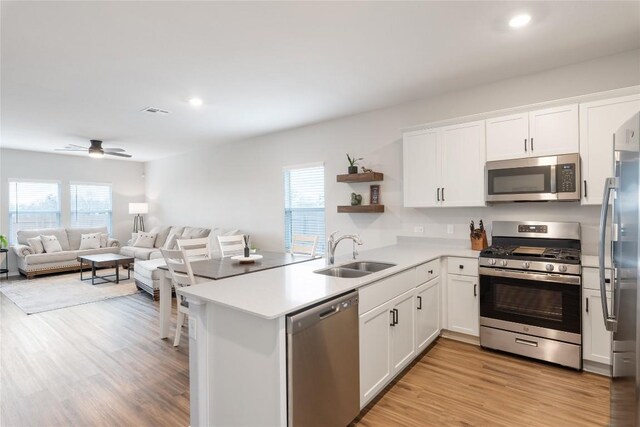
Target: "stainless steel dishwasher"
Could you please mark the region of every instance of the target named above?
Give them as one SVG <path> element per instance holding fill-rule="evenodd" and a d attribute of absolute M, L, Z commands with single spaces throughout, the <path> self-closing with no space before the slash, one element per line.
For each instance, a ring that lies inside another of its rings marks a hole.
<path fill-rule="evenodd" d="M 358 294 L 356 290 L 287 317 L 286 329 L 287 335 L 287 385 L 288 425 L 295 427 L 345 427 L 359 414 L 359 339 Z"/>

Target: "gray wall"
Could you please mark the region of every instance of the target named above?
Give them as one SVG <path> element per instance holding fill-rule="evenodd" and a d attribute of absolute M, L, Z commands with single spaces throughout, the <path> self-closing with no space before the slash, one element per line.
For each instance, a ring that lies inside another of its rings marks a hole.
<path fill-rule="evenodd" d="M 128 202 L 145 201 L 144 164 L 139 162 L 104 159 L 93 159 L 86 156 L 74 156 L 8 149 L 0 149 L 0 234 L 7 235 L 9 230 L 8 217 L 8 179 L 55 180 L 61 181 L 61 204 L 63 208 L 62 226 L 68 225 L 68 207 L 70 203 L 69 181 L 92 182 L 106 182 L 112 184 L 112 229 L 113 237 L 125 242 L 129 239 L 132 228 L 132 217 L 128 213 Z M 16 273 L 16 265 L 15 260 L 12 256 L 9 261 L 12 273 Z"/>
<path fill-rule="evenodd" d="M 413 125 L 632 86 L 640 84 L 640 50 L 626 53 L 448 94 L 247 140 L 230 142 L 151 162 L 146 164 L 146 191 L 151 211 L 150 222 L 212 226 L 237 227 L 252 234 L 259 248 L 277 250 L 283 249 L 283 167 L 324 161 L 326 174 L 326 195 L 327 231 L 360 232 L 365 243 L 364 249 L 394 243 L 398 235 L 412 235 L 414 225 L 424 225 L 426 237 L 468 238 L 468 220 L 484 219 L 486 224 L 499 219 L 529 219 L 571 221 L 578 219 L 583 223 L 586 253 L 595 252 L 595 234 L 598 207 L 582 207 L 576 203 L 521 204 L 478 208 L 413 209 L 402 207 L 402 156 L 401 129 Z M 349 185 L 336 183 L 335 175 L 346 172 L 346 152 L 365 158 L 364 165 L 386 174 L 381 189 L 381 197 L 387 211 L 383 214 L 336 214 L 336 205 L 347 204 L 352 190 L 368 196 L 368 184 Z M 446 234 L 447 224 L 454 224 L 454 234 Z"/>

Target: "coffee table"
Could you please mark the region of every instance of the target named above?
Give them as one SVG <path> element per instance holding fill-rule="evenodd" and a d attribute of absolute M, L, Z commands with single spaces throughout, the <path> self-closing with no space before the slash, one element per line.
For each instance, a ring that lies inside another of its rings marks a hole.
<path fill-rule="evenodd" d="M 99 279 L 103 280 L 97 284 L 110 282 L 111 283 L 119 283 L 120 279 L 119 272 L 119 267 L 123 264 L 128 266 L 134 262 L 134 258 L 117 254 L 108 253 L 104 254 L 96 254 L 79 256 L 77 259 L 80 263 L 81 280 L 90 280 L 83 278 L 83 268 L 85 264 L 89 264 L 92 270 L 91 281 L 92 285 L 95 285 L 95 279 Z M 115 274 L 100 276 L 96 275 L 96 267 L 115 267 L 116 269 Z M 130 267 L 127 270 L 127 279 L 130 279 Z M 110 279 L 115 276 L 115 280 Z"/>

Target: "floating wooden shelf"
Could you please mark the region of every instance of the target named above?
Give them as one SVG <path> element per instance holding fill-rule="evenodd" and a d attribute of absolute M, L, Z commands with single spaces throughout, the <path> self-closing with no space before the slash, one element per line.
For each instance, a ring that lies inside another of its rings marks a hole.
<path fill-rule="evenodd" d="M 383 181 L 383 173 L 377 172 L 369 172 L 367 173 L 345 174 L 341 175 L 337 175 L 337 182 L 345 182 L 347 183 L 352 182 L 356 183 L 357 182 L 364 182 Z"/>
<path fill-rule="evenodd" d="M 361 205 L 353 206 L 349 205 L 345 206 L 337 206 L 337 213 L 380 213 L 384 212 L 384 205 L 378 205 Z"/>

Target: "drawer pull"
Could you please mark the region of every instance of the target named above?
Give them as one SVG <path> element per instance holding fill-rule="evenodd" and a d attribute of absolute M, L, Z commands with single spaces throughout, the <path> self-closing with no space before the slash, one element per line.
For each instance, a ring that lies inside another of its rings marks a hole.
<path fill-rule="evenodd" d="M 422 310 L 422 297 L 420 296 L 416 297 L 418 298 L 418 302 L 419 304 L 417 308 L 418 310 Z"/>
<path fill-rule="evenodd" d="M 612 281 L 608 278 L 605 278 L 605 283 L 610 284 L 611 282 Z"/>
<path fill-rule="evenodd" d="M 459 267 L 459 269 L 464 269 L 464 265 L 460 264 Z"/>
<path fill-rule="evenodd" d="M 431 274 L 429 275 L 433 274 L 433 270 L 428 270 L 428 274 Z"/>
<path fill-rule="evenodd" d="M 524 340 L 525 339 L 516 338 L 515 341 L 518 344 L 520 344 L 534 347 L 538 347 L 538 343 L 534 341 Z"/>

